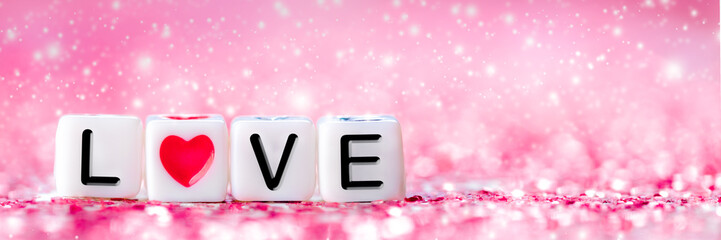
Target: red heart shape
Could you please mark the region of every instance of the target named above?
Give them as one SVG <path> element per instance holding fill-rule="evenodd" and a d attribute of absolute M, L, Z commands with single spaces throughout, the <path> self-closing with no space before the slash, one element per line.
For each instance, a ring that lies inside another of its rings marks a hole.
<path fill-rule="evenodd" d="M 160 159 L 162 164 L 165 169 L 177 182 L 186 187 L 190 187 L 206 174 L 214 159 L 214 146 L 210 138 L 205 135 L 199 135 L 188 141 L 174 135 L 172 135 L 165 138 L 162 142 L 160 148 Z"/>
<path fill-rule="evenodd" d="M 175 120 L 191 120 L 204 119 L 209 118 L 208 116 L 200 115 L 198 116 L 166 116 L 164 117 L 170 119 Z"/>

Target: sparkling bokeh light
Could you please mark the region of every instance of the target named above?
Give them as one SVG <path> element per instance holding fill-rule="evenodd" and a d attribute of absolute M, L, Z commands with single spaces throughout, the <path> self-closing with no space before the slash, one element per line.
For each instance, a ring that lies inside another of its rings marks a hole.
<path fill-rule="evenodd" d="M 96 237 L 109 229 L 113 233 L 131 235 L 139 227 L 147 238 L 166 237 L 173 224 L 198 223 L 186 231 L 174 232 L 182 237 L 234 236 L 230 231 L 250 237 L 265 236 L 256 229 L 266 226 L 285 226 L 277 236 L 322 237 L 463 237 L 514 238 L 518 232 L 538 231 L 532 238 L 650 238 L 657 236 L 694 238 L 720 238 L 721 206 L 717 204 L 721 182 L 721 96 L 719 46 L 719 2 L 699 0 L 579 1 L 450 1 L 414 0 L 368 1 L 327 0 L 309 1 L 91 1 L 57 0 L 53 1 L 0 1 L 0 159 L 1 237 L 25 236 Z M 102 113 L 144 116 L 161 113 L 221 113 L 228 121 L 238 115 L 304 115 L 315 119 L 330 114 L 392 114 L 400 120 L 403 131 L 408 199 L 404 201 L 343 205 L 322 202 L 289 204 L 243 203 L 180 205 L 126 201 L 54 199 L 54 136 L 59 116 L 73 113 Z M 102 229 L 82 225 L 103 218 Z"/>

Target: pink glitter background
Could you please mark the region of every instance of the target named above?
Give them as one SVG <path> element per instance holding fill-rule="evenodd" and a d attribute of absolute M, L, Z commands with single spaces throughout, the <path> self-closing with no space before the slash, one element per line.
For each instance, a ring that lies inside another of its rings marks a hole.
<path fill-rule="evenodd" d="M 721 238 L 721 209 L 717 202 L 721 180 L 721 134 L 719 35 L 719 2 L 667 0 L 621 1 L 446 1 L 403 0 L 387 1 L 55 1 L 0 1 L 0 206 L 0 237 L 51 237 L 55 238 L 115 236 L 172 237 L 249 237 L 450 238 L 454 237 L 529 238 L 651 238 L 656 237 Z M 304 115 L 316 119 L 324 115 L 382 113 L 395 115 L 402 124 L 409 200 L 366 204 L 298 203 L 237 203 L 184 205 L 113 200 L 67 200 L 53 197 L 54 134 L 59 116 L 73 113 L 103 113 L 145 116 L 158 113 L 222 113 L 228 121 L 238 115 Z M 275 236 L 261 230 L 271 226 L 281 226 Z"/>

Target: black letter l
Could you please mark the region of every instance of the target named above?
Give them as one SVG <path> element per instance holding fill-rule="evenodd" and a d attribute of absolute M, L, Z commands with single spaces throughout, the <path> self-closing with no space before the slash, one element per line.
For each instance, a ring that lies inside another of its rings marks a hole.
<path fill-rule="evenodd" d="M 110 186 L 114 186 L 118 184 L 120 180 L 118 177 L 92 176 L 90 171 L 91 165 L 90 157 L 91 153 L 91 144 L 92 130 L 88 129 L 85 129 L 82 134 L 82 140 L 81 163 L 81 181 L 83 185 L 93 185 Z"/>

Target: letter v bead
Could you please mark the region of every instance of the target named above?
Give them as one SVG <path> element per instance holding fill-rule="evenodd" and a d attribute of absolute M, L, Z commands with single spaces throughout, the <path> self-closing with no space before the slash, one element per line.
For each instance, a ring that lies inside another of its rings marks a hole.
<path fill-rule="evenodd" d="M 243 201 L 304 201 L 310 199 L 315 189 L 316 180 L 317 148 L 315 128 L 311 120 L 305 117 L 285 116 L 242 116 L 234 119 L 231 125 L 231 155 L 230 159 L 231 191 L 234 198 Z"/>

